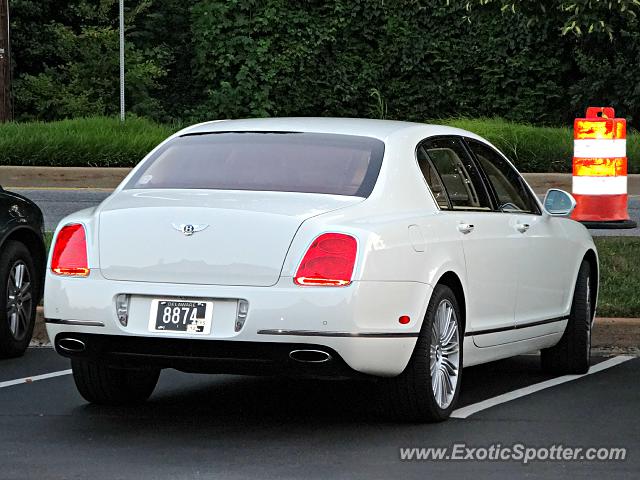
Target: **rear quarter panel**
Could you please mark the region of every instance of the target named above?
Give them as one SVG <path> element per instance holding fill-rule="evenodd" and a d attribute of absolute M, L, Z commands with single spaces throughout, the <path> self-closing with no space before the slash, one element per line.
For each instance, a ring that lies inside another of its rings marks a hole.
<path fill-rule="evenodd" d="M 350 234 L 358 240 L 358 254 L 352 280 L 356 282 L 368 282 L 380 285 L 379 298 L 370 299 L 373 313 L 377 302 L 404 307 L 413 314 L 412 330 L 419 330 L 426 311 L 432 288 L 443 274 L 449 271 L 453 272 L 459 277 L 464 288 L 466 281 L 465 265 L 461 239 L 456 229 L 450 226 L 451 219 L 437 209 L 415 159 L 415 147 L 426 135 L 420 129 L 386 141 L 385 156 L 378 181 L 370 197 L 360 203 L 341 210 L 313 217 L 303 222 L 292 242 L 281 273 L 282 278 L 293 277 L 308 247 L 317 236 L 325 232 L 336 232 Z M 398 289 L 408 292 L 423 292 L 422 296 L 400 294 Z M 419 284 L 425 287 L 416 289 Z"/>
<path fill-rule="evenodd" d="M 282 272 L 282 276 L 293 276 L 305 252 L 315 237 L 325 232 L 339 232 L 354 235 L 358 241 L 358 257 L 353 278 L 358 281 L 399 281 L 432 284 L 447 270 L 455 271 L 463 281 L 464 261 L 460 237 L 444 227 L 448 217 L 441 213 L 435 204 L 416 162 L 415 149 L 418 143 L 429 135 L 419 127 L 404 130 L 385 139 L 385 155 L 379 177 L 372 194 L 364 201 L 354 206 L 308 219 L 301 226 L 292 242 Z"/>
<path fill-rule="evenodd" d="M 26 226 L 42 237 L 44 225 L 43 214 L 37 205 L 23 196 L 0 189 L 0 242 L 6 238 L 9 233 L 17 227 L 22 226 Z M 19 211 L 15 213 L 10 212 L 12 207 L 16 207 Z"/>

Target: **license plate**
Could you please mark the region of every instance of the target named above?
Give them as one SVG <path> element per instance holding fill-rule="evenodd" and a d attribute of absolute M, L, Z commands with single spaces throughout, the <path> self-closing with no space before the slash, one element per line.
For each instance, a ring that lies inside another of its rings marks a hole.
<path fill-rule="evenodd" d="M 192 301 L 161 299 L 152 300 L 149 322 L 149 330 L 157 332 L 179 333 L 194 334 L 201 334 L 205 335 L 210 333 L 213 308 L 213 302 L 203 301 Z"/>

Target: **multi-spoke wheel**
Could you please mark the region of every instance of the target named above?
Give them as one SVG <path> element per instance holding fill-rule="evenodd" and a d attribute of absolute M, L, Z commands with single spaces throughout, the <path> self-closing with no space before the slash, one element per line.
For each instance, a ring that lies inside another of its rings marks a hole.
<path fill-rule="evenodd" d="M 401 375 L 390 380 L 386 385 L 387 407 L 396 418 L 413 421 L 442 421 L 449 417 L 455 405 L 460 390 L 462 366 L 462 352 L 460 340 L 463 336 L 461 316 L 456 296 L 448 286 L 437 284 L 432 295 L 418 340 L 408 366 Z"/>
<path fill-rule="evenodd" d="M 20 242 L 10 241 L 3 246 L 3 250 L 0 256 L 0 310 L 3 314 L 0 318 L 0 357 L 12 357 L 21 355 L 29 344 L 34 327 L 39 285 L 37 276 L 33 261 L 27 248 Z"/>
<path fill-rule="evenodd" d="M 9 326 L 12 336 L 17 340 L 21 340 L 26 336 L 31 319 L 32 302 L 33 302 L 31 277 L 27 265 L 21 260 L 17 260 L 10 269 L 9 279 L 7 283 L 7 318 L 9 322 Z"/>
<path fill-rule="evenodd" d="M 581 374 L 587 372 L 590 365 L 591 343 L 591 333 L 594 316 L 592 300 L 591 270 L 588 261 L 583 261 L 580 267 L 574 293 L 569 319 L 563 336 L 558 344 L 553 347 L 542 350 L 541 355 L 541 361 L 543 369 L 549 372 L 559 374 Z"/>
<path fill-rule="evenodd" d="M 449 407 L 456 392 L 460 366 L 459 362 L 460 356 L 458 325 L 457 316 L 453 306 L 449 300 L 443 299 L 437 307 L 436 314 L 431 330 L 430 365 L 431 383 L 435 401 L 442 410 Z"/>

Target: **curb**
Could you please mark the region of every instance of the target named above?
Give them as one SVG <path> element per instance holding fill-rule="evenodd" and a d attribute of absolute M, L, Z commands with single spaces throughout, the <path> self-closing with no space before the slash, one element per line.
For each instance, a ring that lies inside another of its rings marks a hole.
<path fill-rule="evenodd" d="M 86 167 L 40 167 L 18 166 L 0 166 L 0 184 L 9 189 L 14 188 L 19 189 L 42 188 L 79 189 L 85 188 L 96 189 L 114 189 L 132 169 L 128 168 Z M 524 173 L 523 176 L 537 193 L 544 194 L 548 188 L 559 188 L 571 192 L 572 182 L 572 175 L 568 173 Z M 631 174 L 627 176 L 628 182 L 628 195 L 640 195 L 640 174 Z"/>
<path fill-rule="evenodd" d="M 596 324 L 593 331 L 592 342 L 592 347 L 595 351 L 610 354 L 628 353 L 640 355 L 640 318 L 596 318 Z M 37 310 L 36 322 L 31 346 L 52 346 L 46 332 L 43 313 L 43 307 L 39 306 Z"/>
<path fill-rule="evenodd" d="M 30 167 L 0 166 L 0 185 L 9 190 L 13 188 L 54 188 L 69 189 L 84 188 L 113 190 L 131 170 L 130 168 L 82 167 Z"/>

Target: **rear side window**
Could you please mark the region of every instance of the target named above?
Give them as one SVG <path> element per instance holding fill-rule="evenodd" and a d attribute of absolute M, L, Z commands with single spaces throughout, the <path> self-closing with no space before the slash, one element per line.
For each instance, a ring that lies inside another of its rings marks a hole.
<path fill-rule="evenodd" d="M 420 146 L 417 151 L 417 158 L 420 169 L 438 205 L 442 209 L 449 209 L 450 207 L 447 195 L 441 180 L 432 163 L 424 147 Z"/>
<path fill-rule="evenodd" d="M 153 155 L 132 178 L 125 188 L 134 189 L 199 189 L 269 191 L 315 193 L 367 197 L 373 189 L 379 173 L 384 153 L 384 142 L 374 138 L 333 134 L 270 132 L 223 132 L 184 136 L 174 139 Z"/>
<path fill-rule="evenodd" d="M 497 152 L 491 148 L 479 142 L 469 139 L 468 144 L 488 178 L 494 190 L 497 197 L 499 209 L 504 212 L 513 213 L 538 213 L 538 209 L 535 203 L 516 170 Z"/>
<path fill-rule="evenodd" d="M 452 210 L 491 210 L 491 205 L 483 182 L 479 173 L 459 138 L 435 138 L 423 142 L 421 146 L 439 177 L 439 183 L 434 183 L 427 180 L 438 203 L 441 208 L 449 208 L 444 206 L 444 198 L 438 199 L 438 189 L 443 188 Z"/>

